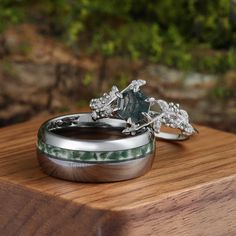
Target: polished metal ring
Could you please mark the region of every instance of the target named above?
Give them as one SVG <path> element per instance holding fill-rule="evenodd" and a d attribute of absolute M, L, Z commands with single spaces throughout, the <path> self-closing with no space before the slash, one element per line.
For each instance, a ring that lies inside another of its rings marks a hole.
<path fill-rule="evenodd" d="M 147 97 L 139 88 L 147 83 L 143 80 L 133 80 L 126 88 L 121 91 L 114 85 L 109 93 L 105 93 L 102 97 L 90 100 L 90 107 L 92 111 L 92 116 L 94 120 L 97 120 L 106 117 L 124 119 L 127 123 L 126 128 L 122 132 L 127 134 L 136 135 L 140 130 L 144 130 L 148 128 L 153 130 L 156 137 L 168 140 L 176 140 L 178 141 L 186 139 L 198 131 L 189 123 L 189 118 L 188 113 L 184 110 L 179 108 L 179 104 L 169 103 L 163 100 L 151 97 Z M 160 130 L 163 125 L 180 131 L 178 134 L 161 132 Z M 153 106 L 157 106 L 159 109 L 158 111 L 152 110 Z"/>
<path fill-rule="evenodd" d="M 148 129 L 142 131 L 134 136 L 128 135 L 124 135 L 120 132 L 126 127 L 126 121 L 119 119 L 112 119 L 108 118 L 100 119 L 96 121 L 91 118 L 91 113 L 81 113 L 57 117 L 49 120 L 42 124 L 38 132 L 37 152 L 39 162 L 44 172 L 52 176 L 68 180 L 86 182 L 110 182 L 124 180 L 134 178 L 144 174 L 151 168 L 155 152 L 155 138 L 153 132 Z"/>

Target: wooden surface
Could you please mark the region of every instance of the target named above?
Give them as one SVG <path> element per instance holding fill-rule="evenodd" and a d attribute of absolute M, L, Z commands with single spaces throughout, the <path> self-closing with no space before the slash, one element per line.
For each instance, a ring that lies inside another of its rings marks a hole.
<path fill-rule="evenodd" d="M 99 184 L 85 184 L 68 182 L 49 177 L 42 173 L 37 163 L 35 151 L 36 133 L 43 118 L 25 123 L 0 129 L 0 235 L 67 235 L 106 235 L 110 236 L 123 235 L 134 236 L 155 235 L 208 235 L 236 235 L 236 135 L 226 133 L 199 126 L 200 134 L 186 142 L 172 144 L 158 141 L 156 159 L 151 171 L 144 176 L 133 180 L 115 183 Z"/>

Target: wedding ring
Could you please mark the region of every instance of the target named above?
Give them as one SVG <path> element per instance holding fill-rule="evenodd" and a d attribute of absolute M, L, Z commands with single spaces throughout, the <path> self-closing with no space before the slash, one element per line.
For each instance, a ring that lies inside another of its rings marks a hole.
<path fill-rule="evenodd" d="M 39 163 L 45 173 L 58 178 L 75 181 L 88 182 L 110 182 L 124 180 L 134 178 L 144 174 L 151 168 L 155 152 L 155 137 L 152 131 L 148 129 L 143 130 L 134 135 L 124 135 L 121 131 L 126 128 L 126 120 L 105 118 L 94 121 L 90 113 L 81 113 L 57 117 L 49 120 L 42 124 L 38 132 L 37 153 Z"/>
<path fill-rule="evenodd" d="M 146 96 L 139 88 L 147 83 L 143 80 L 133 80 L 126 88 L 121 91 L 114 85 L 109 93 L 105 93 L 102 97 L 90 100 L 90 107 L 92 111 L 92 116 L 94 120 L 97 120 L 106 117 L 124 119 L 127 123 L 126 128 L 122 132 L 127 134 L 136 135 L 140 130 L 153 129 L 155 136 L 163 139 L 176 141 L 185 140 L 198 131 L 189 123 L 189 118 L 188 113 L 184 110 L 179 108 L 179 104 L 169 103 L 161 99 L 155 99 L 155 98 Z M 178 134 L 161 132 L 162 125 L 181 131 Z M 151 109 L 155 106 L 158 106 L 158 111 Z"/>

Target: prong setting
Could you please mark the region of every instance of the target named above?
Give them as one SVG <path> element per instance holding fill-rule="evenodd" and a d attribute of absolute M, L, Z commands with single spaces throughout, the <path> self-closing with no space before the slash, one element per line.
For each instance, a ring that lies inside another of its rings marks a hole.
<path fill-rule="evenodd" d="M 143 118 L 140 123 L 136 123 L 132 120 L 132 116 L 127 118 L 127 126 L 122 132 L 126 134 L 135 135 L 141 130 L 150 129 L 154 131 L 155 133 L 159 133 L 162 125 L 175 129 L 179 129 L 181 131 L 181 135 L 189 136 L 193 134 L 198 132 L 189 122 L 189 118 L 188 113 L 184 110 L 180 109 L 179 105 L 172 102 L 169 103 L 161 99 L 156 99 L 152 97 L 146 98 L 143 101 L 149 104 L 149 108 L 147 112 L 140 112 Z M 146 84 L 146 81 L 142 80 L 133 80 L 126 88 L 121 91 L 114 85 L 109 93 L 104 93 L 102 97 L 91 100 L 90 105 L 91 110 L 92 108 L 92 118 L 95 120 L 101 118 L 107 117 L 111 117 L 116 118 L 116 113 L 122 109 L 118 105 L 122 98 L 123 100 L 125 92 L 132 91 L 133 93 L 137 93 L 140 91 L 140 87 Z M 151 109 L 153 105 L 158 105 L 161 111 L 157 112 Z"/>

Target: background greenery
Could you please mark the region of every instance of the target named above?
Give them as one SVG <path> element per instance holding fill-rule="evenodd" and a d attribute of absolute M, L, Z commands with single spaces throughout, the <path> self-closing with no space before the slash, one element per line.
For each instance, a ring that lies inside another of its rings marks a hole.
<path fill-rule="evenodd" d="M 236 62 L 236 55 L 235 51 L 236 39 L 236 2 L 228 0 L 166 0 L 162 1 L 154 0 L 71 0 L 56 0 L 52 1 L 48 0 L 35 1 L 25 0 L 0 0 L 0 31 L 4 31 L 9 25 L 25 22 L 47 26 L 44 33 L 50 34 L 62 40 L 76 51 L 80 55 L 90 55 L 96 54 L 103 55 L 104 58 L 116 55 L 126 56 L 130 57 L 134 60 L 138 59 L 165 64 L 174 67 L 181 69 L 215 73 L 222 73 L 230 69 L 235 68 Z"/>

